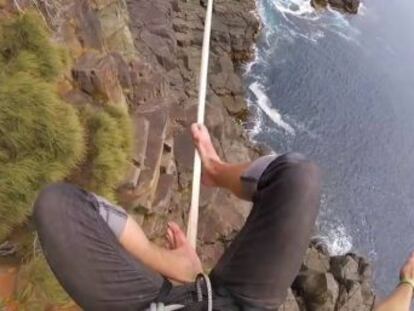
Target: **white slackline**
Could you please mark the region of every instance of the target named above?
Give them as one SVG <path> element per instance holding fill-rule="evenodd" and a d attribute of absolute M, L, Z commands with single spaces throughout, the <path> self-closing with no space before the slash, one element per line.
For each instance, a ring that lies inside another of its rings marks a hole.
<path fill-rule="evenodd" d="M 211 26 L 213 7 L 213 0 L 208 0 L 204 29 L 204 33 L 202 51 L 201 68 L 200 70 L 199 85 L 198 110 L 197 123 L 204 124 L 205 106 L 207 87 L 208 64 L 209 60 L 210 39 L 211 31 Z M 194 166 L 192 188 L 192 193 L 191 204 L 188 221 L 187 232 L 187 237 L 193 247 L 196 247 L 199 210 L 200 183 L 201 177 L 201 161 L 198 153 L 196 150 L 194 160 Z"/>

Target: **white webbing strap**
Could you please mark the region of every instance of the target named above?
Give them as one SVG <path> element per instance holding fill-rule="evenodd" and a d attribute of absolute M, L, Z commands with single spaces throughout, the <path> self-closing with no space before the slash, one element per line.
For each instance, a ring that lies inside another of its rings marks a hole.
<path fill-rule="evenodd" d="M 206 94 L 207 90 L 207 82 L 208 68 L 210 44 L 211 27 L 213 8 L 213 0 L 208 0 L 204 29 L 200 75 L 199 80 L 199 87 L 198 108 L 197 123 L 204 124 Z M 194 160 L 194 166 L 192 188 L 192 195 L 187 230 L 187 237 L 189 241 L 194 248 L 196 248 L 199 209 L 200 184 L 201 178 L 201 158 L 196 150 Z"/>

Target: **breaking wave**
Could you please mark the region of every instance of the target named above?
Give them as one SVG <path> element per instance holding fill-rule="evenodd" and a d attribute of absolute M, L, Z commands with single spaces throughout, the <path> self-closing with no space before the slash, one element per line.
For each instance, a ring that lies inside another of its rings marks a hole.
<path fill-rule="evenodd" d="M 278 126 L 284 130 L 291 135 L 295 135 L 295 130 L 291 125 L 284 121 L 281 115 L 278 110 L 271 107 L 273 106 L 270 100 L 266 94 L 264 88 L 260 83 L 256 81 L 251 84 L 249 88 L 252 92 L 256 98 L 256 103 L 267 116 L 271 120 Z"/>

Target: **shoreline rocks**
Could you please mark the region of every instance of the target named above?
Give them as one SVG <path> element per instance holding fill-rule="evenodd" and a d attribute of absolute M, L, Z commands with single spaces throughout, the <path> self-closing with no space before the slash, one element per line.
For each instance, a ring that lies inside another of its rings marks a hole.
<path fill-rule="evenodd" d="M 360 0 L 311 0 L 311 5 L 315 8 L 326 8 L 328 5 L 337 10 L 351 14 L 357 14 L 360 4 Z"/>
<path fill-rule="evenodd" d="M 293 292 L 293 296 L 288 297 L 287 303 L 292 304 L 292 299 L 295 298 L 300 310 L 317 311 L 331 310 L 340 311 L 369 311 L 373 309 L 375 301 L 375 296 L 372 285 L 372 269 L 370 264 L 363 258 L 351 253 L 341 256 L 330 257 L 327 253 L 322 251 L 311 244 L 306 253 L 302 267 L 292 286 Z M 295 310 L 295 308 L 287 308 L 281 310 Z"/>

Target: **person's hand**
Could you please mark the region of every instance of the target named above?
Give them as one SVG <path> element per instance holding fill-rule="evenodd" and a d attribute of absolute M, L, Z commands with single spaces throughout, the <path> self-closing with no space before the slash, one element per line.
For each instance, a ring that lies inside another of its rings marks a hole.
<path fill-rule="evenodd" d="M 178 258 L 181 264 L 179 265 L 182 267 L 182 271 L 180 279 L 174 280 L 181 282 L 193 282 L 197 275 L 203 271 L 201 262 L 195 250 L 191 245 L 187 239 L 184 233 L 177 224 L 173 222 L 169 222 L 167 230 L 167 240 L 170 248 Z"/>
<path fill-rule="evenodd" d="M 414 282 L 414 252 L 412 252 L 404 265 L 401 270 L 400 275 L 400 279 L 406 279 L 413 280 Z"/>
<path fill-rule="evenodd" d="M 413 296 L 414 280 L 414 252 L 412 252 L 400 271 L 400 281 L 401 281 L 394 291 L 391 294 L 375 307 L 375 311 L 409 311 L 411 302 Z"/>

